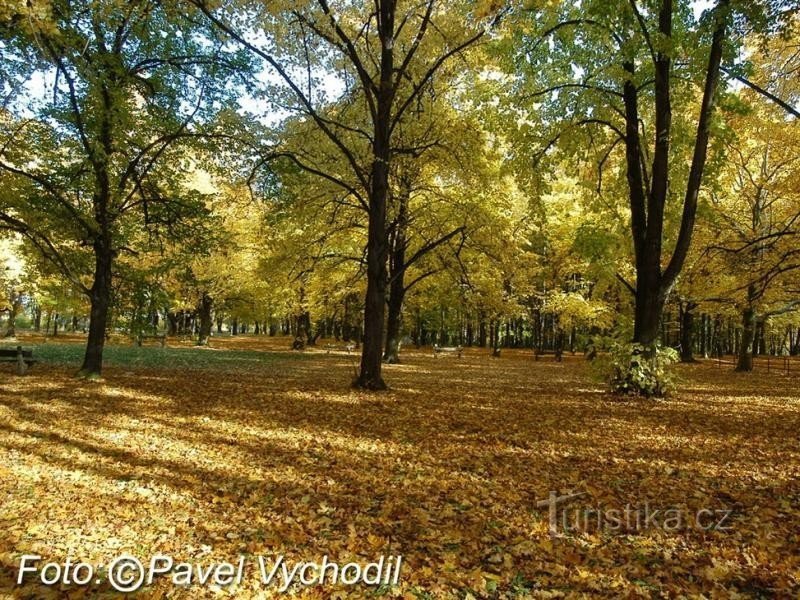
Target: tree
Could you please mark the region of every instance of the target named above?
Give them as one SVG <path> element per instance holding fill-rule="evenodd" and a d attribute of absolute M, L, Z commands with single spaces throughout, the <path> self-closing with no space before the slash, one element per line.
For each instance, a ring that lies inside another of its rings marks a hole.
<path fill-rule="evenodd" d="M 24 293 L 23 284 L 23 274 L 28 271 L 24 267 L 20 256 L 18 239 L 0 239 L 0 252 L 3 256 L 0 266 L 0 314 L 5 313 L 7 317 L 6 328 L 0 337 L 11 338 L 16 337 L 16 319 L 22 309 Z"/>
<path fill-rule="evenodd" d="M 614 153 L 621 153 L 630 217 L 630 237 L 633 249 L 636 281 L 628 285 L 634 296 L 633 343 L 651 352 L 657 340 L 664 305 L 681 271 L 690 248 L 713 124 L 714 107 L 719 93 L 722 61 L 731 59 L 738 29 L 745 21 L 756 26 L 779 25 L 783 3 L 718 0 L 699 23 L 693 19 L 689 1 L 617 2 L 562 3 L 557 11 L 532 11 L 532 33 L 528 14 L 521 18 L 521 31 L 513 41 L 521 50 L 514 54 L 514 68 L 524 64 L 520 95 L 541 105 L 542 118 L 555 124 L 555 131 L 540 139 L 537 157 L 543 157 L 558 143 L 575 146 L 579 128 L 607 147 L 598 166 L 602 170 Z M 688 121 L 675 121 L 674 114 L 685 120 L 696 99 L 694 88 L 685 82 L 698 83 L 702 89 L 692 137 L 679 137 L 690 125 Z M 668 215 L 679 207 L 679 218 L 674 233 L 670 232 Z M 674 235 L 673 249 L 665 248 L 666 233 Z"/>
<path fill-rule="evenodd" d="M 48 12 L 31 11 L 22 22 L 2 30 L 4 62 L 34 56 L 43 69 L 56 75 L 51 103 L 39 109 L 34 118 L 5 118 L 0 170 L 10 190 L 0 206 L 0 224 L 21 234 L 47 257 L 91 300 L 89 336 L 80 375 L 92 378 L 100 375 L 115 261 L 121 252 L 135 251 L 127 245 L 127 235 L 143 222 L 149 235 L 176 234 L 187 220 L 203 214 L 202 198 L 183 187 L 179 171 L 184 162 L 179 148 L 199 138 L 197 125 L 208 120 L 217 103 L 224 100 L 223 74 L 235 76 L 248 65 L 223 51 L 223 43 L 201 28 L 187 11 L 153 0 L 84 0 L 69 2 L 53 1 Z M 83 249 L 91 249 L 92 264 L 87 264 Z"/>
<path fill-rule="evenodd" d="M 390 182 L 388 238 L 389 248 L 388 274 L 389 278 L 384 359 L 389 364 L 399 362 L 403 303 L 408 292 L 425 279 L 458 262 L 459 253 L 469 241 L 471 215 L 480 214 L 483 207 L 492 201 L 496 185 L 489 176 L 498 174 L 489 167 L 497 158 L 487 142 L 486 136 L 473 111 L 465 102 L 459 102 L 455 94 L 443 93 L 458 110 L 432 102 L 421 103 L 416 119 L 405 127 L 401 134 L 404 139 L 411 139 L 420 150 L 398 158 L 393 166 Z"/>
<path fill-rule="evenodd" d="M 752 371 L 752 357 L 757 325 L 768 318 L 800 307 L 793 295 L 780 290 L 782 286 L 800 266 L 800 252 L 797 242 L 800 231 L 800 189 L 797 184 L 800 174 L 799 122 L 787 122 L 777 108 L 751 104 L 748 114 L 731 117 L 731 128 L 738 136 L 728 144 L 728 162 L 725 174 L 728 183 L 714 198 L 715 218 L 715 240 L 709 249 L 718 258 L 718 269 L 732 274 L 734 283 L 728 293 L 740 306 L 742 322 L 742 337 L 736 370 Z"/>
<path fill-rule="evenodd" d="M 576 102 L 569 90 L 590 91 L 589 103 L 584 96 L 579 118 L 570 124 L 606 128 L 612 133 L 614 147 L 623 148 L 636 273 L 633 341 L 648 347 L 655 342 L 664 303 L 679 274 L 689 248 L 706 157 L 714 102 L 720 78 L 720 66 L 729 29 L 730 9 L 728 0 L 720 0 L 712 12 L 710 46 L 706 53 L 703 88 L 690 171 L 686 179 L 681 225 L 673 251 L 664 268 L 663 244 L 665 216 L 669 190 L 677 188 L 669 168 L 674 156 L 671 152 L 673 96 L 680 74 L 675 72 L 675 60 L 686 47 L 691 26 L 684 6 L 676 7 L 671 0 L 660 0 L 653 11 L 642 12 L 636 2 L 592 3 L 588 11 L 581 6 L 582 15 L 569 11 L 540 34 L 553 40 L 559 55 L 581 64 L 579 78 L 555 82 L 545 90 L 535 90 L 544 101 L 555 96 L 555 102 Z M 570 43 L 572 36 L 559 37 L 561 30 L 577 28 L 593 42 L 582 56 L 581 47 Z M 597 58 L 605 49 L 614 49 L 613 58 L 593 67 L 587 64 L 585 58 Z M 649 131 L 653 132 L 652 149 L 646 148 L 644 136 Z M 652 114 L 642 105 L 652 101 Z M 697 64 L 701 56 L 685 56 Z M 604 104 L 602 111 L 596 109 L 601 98 Z M 548 44 L 539 44 L 543 52 Z"/>
<path fill-rule="evenodd" d="M 367 214 L 366 274 L 367 278 L 364 318 L 364 340 L 359 374 L 353 385 L 376 391 L 385 388 L 381 367 L 382 363 L 388 252 L 387 205 L 389 197 L 391 167 L 395 157 L 410 150 L 396 143 L 398 129 L 439 72 L 449 61 L 483 38 L 484 30 L 476 20 L 452 5 L 435 0 L 427 0 L 422 4 L 392 0 L 378 0 L 374 3 L 331 5 L 325 0 L 300 3 L 276 17 L 272 9 L 264 10 L 260 3 L 244 3 L 247 15 L 258 14 L 266 43 L 248 41 L 246 30 L 237 28 L 232 17 L 206 0 L 188 0 L 203 11 L 215 25 L 263 60 L 280 78 L 288 90 L 277 103 L 302 113 L 332 142 L 349 168 L 354 185 L 334 174 L 309 168 L 317 175 L 345 189 Z M 319 85 L 323 73 L 343 83 L 345 101 L 337 114 L 326 114 L 323 109 L 328 99 Z M 368 128 L 352 127 L 340 111 L 366 110 L 369 118 Z M 295 41 L 281 52 L 276 42 L 278 38 Z M 300 168 L 309 166 L 298 160 Z M 278 31 L 270 24 L 277 22 Z"/>

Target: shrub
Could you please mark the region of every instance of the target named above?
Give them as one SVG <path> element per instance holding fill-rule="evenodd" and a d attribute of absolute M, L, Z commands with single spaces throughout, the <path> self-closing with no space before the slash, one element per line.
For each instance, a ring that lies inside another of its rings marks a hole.
<path fill-rule="evenodd" d="M 675 349 L 658 344 L 648 347 L 639 344 L 616 341 L 610 344 L 607 352 L 596 359 L 596 368 L 606 382 L 608 381 L 612 392 L 623 395 L 632 395 L 653 398 L 664 398 L 675 390 L 674 378 L 669 368 L 680 357 Z"/>

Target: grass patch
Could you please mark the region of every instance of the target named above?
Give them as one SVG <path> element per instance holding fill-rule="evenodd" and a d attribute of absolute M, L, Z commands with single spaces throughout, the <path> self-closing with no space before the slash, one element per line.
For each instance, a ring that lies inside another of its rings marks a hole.
<path fill-rule="evenodd" d="M 128 346 L 110 345 L 105 347 L 103 355 L 105 364 L 111 366 L 134 368 L 194 369 L 198 370 L 215 369 L 222 370 L 255 368 L 282 360 L 305 360 L 311 356 L 295 352 L 270 352 L 255 350 L 223 350 L 187 347 L 176 348 L 151 346 Z M 85 346 L 81 344 L 51 342 L 43 344 L 23 344 L 24 350 L 33 349 L 33 357 L 41 363 L 79 367 L 83 361 Z M 17 343 L 0 344 L 2 348 L 16 348 Z"/>

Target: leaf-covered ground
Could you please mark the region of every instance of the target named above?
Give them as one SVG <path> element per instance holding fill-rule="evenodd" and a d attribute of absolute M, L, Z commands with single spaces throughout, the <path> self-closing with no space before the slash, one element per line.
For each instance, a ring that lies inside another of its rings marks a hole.
<path fill-rule="evenodd" d="M 789 377 L 774 373 L 735 374 L 713 362 L 681 368 L 681 393 L 670 402 L 614 401 L 591 379 L 582 360 L 533 362 L 528 352 L 505 352 L 499 360 L 472 349 L 462 360 L 407 351 L 404 364 L 385 368 L 391 392 L 364 394 L 348 388 L 356 358 L 343 353 L 287 353 L 287 340 L 239 338 L 216 341 L 216 349 L 114 349 L 102 383 L 82 383 L 71 378 L 79 352 L 65 344 L 35 351 L 46 359 L 21 379 L 8 364 L 0 366 L 0 597 L 113 596 L 105 583 L 89 589 L 13 585 L 21 554 L 37 553 L 49 560 L 78 559 L 100 564 L 126 552 L 145 559 L 158 553 L 193 562 L 233 561 L 240 555 L 285 555 L 287 559 L 367 562 L 384 553 L 404 556 L 399 587 L 314 587 L 291 590 L 298 597 L 510 598 L 594 597 L 793 598 L 800 592 L 800 364 Z M 576 504 L 585 507 L 677 507 L 688 514 L 701 509 L 734 509 L 729 531 L 643 529 L 550 536 L 547 510 L 536 505 L 550 493 L 587 492 Z M 230 593 L 246 599 L 278 596 L 251 572 L 237 589 L 177 588 L 161 577 L 138 596 L 194 598 Z"/>

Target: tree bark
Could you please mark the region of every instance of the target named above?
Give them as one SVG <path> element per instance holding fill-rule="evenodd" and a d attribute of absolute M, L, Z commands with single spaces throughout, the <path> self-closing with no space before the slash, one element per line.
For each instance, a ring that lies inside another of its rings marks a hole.
<path fill-rule="evenodd" d="M 751 306 L 747 306 L 742 313 L 742 335 L 737 364 L 736 369 L 737 372 L 751 372 L 753 369 L 753 345 L 755 338 L 756 318 L 755 309 Z"/>
<path fill-rule="evenodd" d="M 385 362 L 389 364 L 396 364 L 400 363 L 399 355 L 402 318 L 402 308 L 405 292 L 403 285 L 402 273 L 399 278 L 391 281 L 388 304 L 386 344 L 384 356 Z"/>
<path fill-rule="evenodd" d="M 411 193 L 411 183 L 407 174 L 401 178 L 399 191 L 396 195 L 397 205 L 397 215 L 388 239 L 390 247 L 390 252 L 388 261 L 390 282 L 389 289 L 386 340 L 386 345 L 383 357 L 386 363 L 395 364 L 400 362 L 399 356 L 402 319 L 402 308 L 406 290 L 405 283 L 407 238 L 408 216 L 408 205 Z"/>
<path fill-rule="evenodd" d="M 16 290 L 11 293 L 11 305 L 9 309 L 7 323 L 7 328 L 4 337 L 7 338 L 12 338 L 16 336 L 16 319 L 22 307 L 22 293 Z"/>
<path fill-rule="evenodd" d="M 635 300 L 635 316 L 633 342 L 641 345 L 647 349 L 652 348 L 659 335 L 659 327 L 665 301 L 662 289 L 657 285 L 637 285 Z M 650 270 L 642 268 L 640 277 L 644 281 L 651 281 L 659 276 Z"/>
<path fill-rule="evenodd" d="M 639 121 L 638 90 L 634 84 L 635 66 L 633 62 L 624 62 L 623 67 L 632 77 L 623 85 L 623 101 L 625 108 L 625 138 L 627 176 L 630 203 L 632 236 L 636 261 L 636 275 L 634 329 L 633 341 L 651 349 L 657 339 L 660 320 L 666 298 L 680 273 L 689 249 L 696 215 L 697 201 L 706 161 L 711 118 L 720 77 L 720 68 L 726 31 L 726 16 L 724 12 L 730 0 L 718 0 L 715 14 L 718 20 L 715 27 L 706 70 L 706 76 L 691 165 L 684 198 L 680 228 L 675 248 L 665 270 L 661 271 L 664 213 L 670 174 L 669 164 L 671 125 L 670 72 L 671 59 L 668 54 L 659 52 L 654 58 L 655 74 L 654 80 L 656 135 L 650 186 L 646 185 L 643 171 Z M 659 13 L 659 32 L 667 38 L 672 36 L 672 1 L 663 0 Z"/>
<path fill-rule="evenodd" d="M 78 376 L 89 379 L 95 379 L 100 377 L 102 369 L 102 360 L 105 341 L 109 307 L 110 303 L 113 255 L 110 240 L 104 240 L 102 236 L 94 241 L 95 263 L 95 269 L 93 285 L 90 291 L 90 323 L 84 360 Z"/>
<path fill-rule="evenodd" d="M 178 316 L 176 313 L 169 311 L 171 312 L 167 312 L 167 321 L 168 325 L 167 330 L 167 336 L 176 336 L 178 333 Z"/>
<path fill-rule="evenodd" d="M 478 332 L 478 346 L 485 349 L 487 342 L 487 332 L 485 312 L 480 310 L 478 318 L 479 319 Z"/>
<path fill-rule="evenodd" d="M 208 293 L 204 292 L 202 295 L 198 308 L 200 322 L 197 346 L 208 346 L 213 324 L 212 314 L 213 304 L 213 299 Z"/>
<path fill-rule="evenodd" d="M 696 304 L 688 302 L 681 306 L 681 338 L 680 342 L 681 352 L 681 362 L 688 363 L 692 363 L 697 362 L 693 355 L 694 331 L 694 311 Z"/>
<path fill-rule="evenodd" d="M 373 169 L 373 180 L 375 188 L 370 200 L 369 225 L 367 255 L 367 287 L 365 299 L 364 324 L 364 336 L 359 375 L 353 383 L 355 387 L 371 390 L 384 390 L 386 386 L 381 373 L 383 353 L 384 316 L 386 300 L 386 270 L 387 256 L 385 222 L 386 208 L 386 174 L 384 165 L 376 159 Z M 378 180 L 383 180 L 384 186 L 379 185 Z"/>
<path fill-rule="evenodd" d="M 378 2 L 378 37 L 381 43 L 380 66 L 380 78 L 375 96 L 376 100 L 376 111 L 373 122 L 374 135 L 372 147 L 372 164 L 369 194 L 367 256 L 367 284 L 364 319 L 364 340 L 361 357 L 360 372 L 353 385 L 367 390 L 380 390 L 387 389 L 382 374 L 384 319 L 386 298 L 388 250 L 386 220 L 389 179 L 389 166 L 391 158 L 392 110 L 395 95 L 394 80 L 394 25 L 396 4 L 392 1 Z"/>

